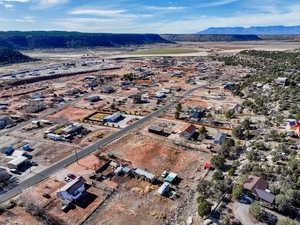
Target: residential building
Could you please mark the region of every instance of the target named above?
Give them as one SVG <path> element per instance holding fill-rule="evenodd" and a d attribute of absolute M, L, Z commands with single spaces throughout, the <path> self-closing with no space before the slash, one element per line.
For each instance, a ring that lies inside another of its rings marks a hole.
<path fill-rule="evenodd" d="M 268 184 L 266 180 L 261 177 L 250 175 L 244 184 L 244 189 L 250 193 L 250 194 L 254 195 L 257 199 L 262 200 L 267 203 L 271 204 L 273 203 L 275 199 L 275 195 L 272 194 L 267 188 L 268 188 Z"/>
<path fill-rule="evenodd" d="M 180 136 L 188 139 L 192 137 L 195 133 L 197 129 L 194 125 L 190 124 L 190 125 L 185 126 L 179 133 Z"/>
<path fill-rule="evenodd" d="M 104 122 L 110 122 L 115 123 L 120 121 L 124 119 L 125 117 L 119 112 L 113 114 L 109 116 L 108 116 L 103 119 Z"/>
<path fill-rule="evenodd" d="M 66 200 L 71 202 L 78 199 L 85 191 L 85 179 L 82 177 L 78 177 L 63 187 L 57 192 L 57 196 L 63 200 Z"/>

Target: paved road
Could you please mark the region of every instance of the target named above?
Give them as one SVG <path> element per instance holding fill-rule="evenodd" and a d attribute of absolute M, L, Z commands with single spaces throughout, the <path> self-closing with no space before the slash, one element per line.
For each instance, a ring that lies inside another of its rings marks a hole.
<path fill-rule="evenodd" d="M 77 156 L 80 159 L 92 153 L 98 149 L 104 146 L 121 137 L 128 132 L 133 129 L 139 126 L 154 117 L 158 116 L 166 110 L 172 107 L 184 98 L 194 91 L 200 87 L 196 87 L 185 92 L 182 96 L 178 97 L 170 103 L 165 105 L 158 110 L 149 114 L 145 117 L 129 126 L 94 144 L 82 150 L 76 154 L 70 156 L 40 172 L 27 179 L 22 182 L 16 187 L 1 195 L 0 196 L 0 203 L 5 201 L 15 196 L 20 193 L 27 188 L 42 181 L 47 178 L 52 174 L 61 169 L 73 163 L 77 160 Z"/>

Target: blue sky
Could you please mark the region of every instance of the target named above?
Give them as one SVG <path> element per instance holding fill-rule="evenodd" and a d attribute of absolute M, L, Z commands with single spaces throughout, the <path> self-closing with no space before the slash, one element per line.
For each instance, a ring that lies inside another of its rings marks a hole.
<path fill-rule="evenodd" d="M 285 25 L 300 25 L 300 0 L 0 0 L 0 30 L 60 30 L 90 32 L 136 33 L 194 33 L 210 27 L 239 26 Z"/>

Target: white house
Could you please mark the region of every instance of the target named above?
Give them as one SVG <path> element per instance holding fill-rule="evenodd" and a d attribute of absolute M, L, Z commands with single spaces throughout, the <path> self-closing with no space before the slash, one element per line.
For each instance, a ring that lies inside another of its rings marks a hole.
<path fill-rule="evenodd" d="M 85 179 L 82 177 L 78 177 L 63 187 L 57 192 L 57 196 L 62 199 L 65 200 L 72 201 L 78 199 L 82 194 L 85 190 Z"/>

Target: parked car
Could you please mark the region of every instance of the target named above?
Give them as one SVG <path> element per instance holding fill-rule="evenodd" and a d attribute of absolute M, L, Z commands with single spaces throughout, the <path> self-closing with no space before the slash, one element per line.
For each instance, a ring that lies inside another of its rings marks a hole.
<path fill-rule="evenodd" d="M 73 180 L 77 178 L 77 176 L 73 174 L 69 174 L 66 176 Z"/>
<path fill-rule="evenodd" d="M 250 204 L 254 202 L 254 199 L 253 199 L 246 195 L 241 195 L 243 196 L 240 196 L 238 200 L 239 200 L 240 203 L 246 204 Z"/>

